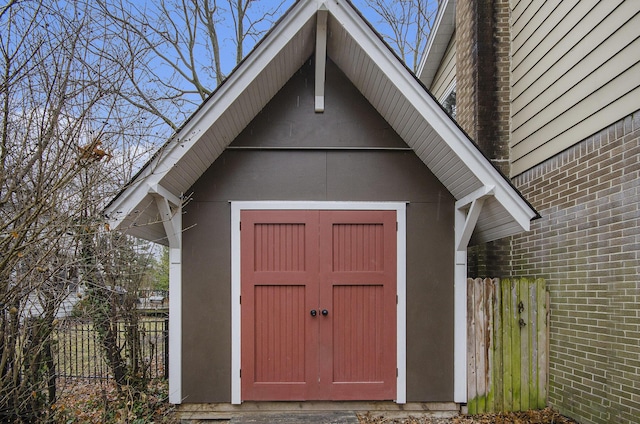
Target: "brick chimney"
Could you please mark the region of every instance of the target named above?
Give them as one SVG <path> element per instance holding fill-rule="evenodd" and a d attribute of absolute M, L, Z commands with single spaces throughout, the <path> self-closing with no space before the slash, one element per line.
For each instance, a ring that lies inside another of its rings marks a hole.
<path fill-rule="evenodd" d="M 509 0 L 456 0 L 456 119 L 461 126 L 472 138 L 483 152 L 505 175 L 509 175 L 510 103 L 510 11 Z M 470 248 L 468 260 L 468 276 L 473 277 L 505 277 L 511 273 L 510 238 Z"/>

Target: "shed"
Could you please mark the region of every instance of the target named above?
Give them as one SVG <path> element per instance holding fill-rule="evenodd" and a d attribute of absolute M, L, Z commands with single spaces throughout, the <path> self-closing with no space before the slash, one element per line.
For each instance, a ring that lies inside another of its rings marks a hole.
<path fill-rule="evenodd" d="M 329 401 L 466 402 L 466 252 L 468 243 L 490 241 L 528 230 L 536 212 L 482 153 L 352 5 L 344 0 L 302 0 L 294 4 L 260 43 L 105 209 L 112 228 L 170 246 L 170 402 L 177 404 L 238 404 L 249 401 Z"/>

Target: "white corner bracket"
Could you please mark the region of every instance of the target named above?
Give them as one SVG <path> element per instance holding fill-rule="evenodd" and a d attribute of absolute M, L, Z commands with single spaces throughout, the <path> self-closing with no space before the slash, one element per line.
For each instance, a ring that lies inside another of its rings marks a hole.
<path fill-rule="evenodd" d="M 169 332 L 170 336 L 169 351 L 169 402 L 173 404 L 182 404 L 181 375 L 181 358 L 182 350 L 181 339 L 179 335 L 182 327 L 181 316 L 182 297 L 181 270 L 182 200 L 161 185 L 149 185 L 148 192 L 155 198 L 157 207 L 165 230 L 169 245 L 169 259 L 170 263 L 169 274 L 169 296 L 171 300 L 169 306 Z"/>
<path fill-rule="evenodd" d="M 324 98 L 325 86 L 326 62 L 327 40 L 327 24 L 328 10 L 325 4 L 323 3 L 318 6 L 317 19 L 316 44 L 315 69 L 315 112 L 320 113 L 324 112 L 325 104 Z"/>
<path fill-rule="evenodd" d="M 455 256 L 454 279 L 454 401 L 458 403 L 467 403 L 467 249 L 471 236 L 476 225 L 485 200 L 489 197 L 494 195 L 495 186 L 484 186 L 455 202 Z"/>
<path fill-rule="evenodd" d="M 485 200 L 487 198 L 494 195 L 495 186 L 485 186 L 462 198 L 455 203 L 455 210 L 464 212 L 464 210 L 468 208 L 462 230 L 456 226 L 456 251 L 466 250 L 476 225 Z"/>
<path fill-rule="evenodd" d="M 158 184 L 149 186 L 149 193 L 155 198 L 157 207 L 169 242 L 169 247 L 176 248 L 180 246 L 179 236 L 181 232 L 181 228 L 176 226 L 176 215 L 180 215 L 181 207 L 181 201 L 179 197 L 174 195 L 168 190 Z"/>

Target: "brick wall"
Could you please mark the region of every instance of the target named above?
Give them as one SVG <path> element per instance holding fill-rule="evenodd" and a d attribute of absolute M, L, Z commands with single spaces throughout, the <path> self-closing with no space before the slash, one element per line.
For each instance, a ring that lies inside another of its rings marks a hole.
<path fill-rule="evenodd" d="M 473 53 L 475 42 L 475 36 L 476 28 L 474 15 L 475 13 L 474 2 L 467 0 L 461 0 L 456 3 L 456 120 L 465 131 L 470 135 L 472 139 L 476 139 L 475 123 L 476 119 L 476 105 L 475 101 L 476 83 L 476 75 L 477 57 Z"/>
<path fill-rule="evenodd" d="M 496 0 L 479 2 L 475 0 L 457 0 L 456 5 L 456 83 L 457 121 L 491 161 L 507 175 L 509 172 L 510 102 L 510 9 L 509 0 Z"/>
<path fill-rule="evenodd" d="M 551 295 L 550 374 L 549 401 L 551 405 L 582 423 L 638 423 L 640 418 L 640 138 L 640 111 L 585 140 L 514 179 L 514 183 L 541 214 L 542 218 L 532 223 L 532 231 L 511 239 L 512 252 L 512 269 L 501 271 L 518 276 L 545 277 Z"/>
<path fill-rule="evenodd" d="M 532 231 L 517 237 L 474 247 L 469 250 L 469 277 L 541 277 L 546 279 L 551 296 L 549 404 L 582 423 L 639 423 L 640 408 L 640 111 L 515 178 L 514 183 L 543 217 L 532 223 Z M 509 62 L 510 58 L 509 22 L 510 18 L 509 0 L 458 0 L 456 4 L 457 86 L 457 121 L 498 168 L 508 175 L 510 124 Z"/>
<path fill-rule="evenodd" d="M 458 0 L 456 4 L 456 83 L 457 121 L 478 145 L 483 152 L 505 175 L 509 175 L 510 101 L 510 7 L 509 0 L 496 0 L 479 2 L 475 0 Z M 507 242 L 501 240 L 486 245 L 470 247 L 468 258 L 468 275 L 472 278 L 498 277 L 497 270 L 502 268 L 507 260 L 510 248 Z"/>

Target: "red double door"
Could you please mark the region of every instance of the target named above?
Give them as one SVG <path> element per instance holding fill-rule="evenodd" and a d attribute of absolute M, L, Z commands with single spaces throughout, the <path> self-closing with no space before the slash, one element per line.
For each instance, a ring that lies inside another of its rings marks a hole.
<path fill-rule="evenodd" d="M 241 394 L 243 400 L 389 400 L 396 398 L 396 211 L 276 211 L 252 210 L 241 212 Z"/>

